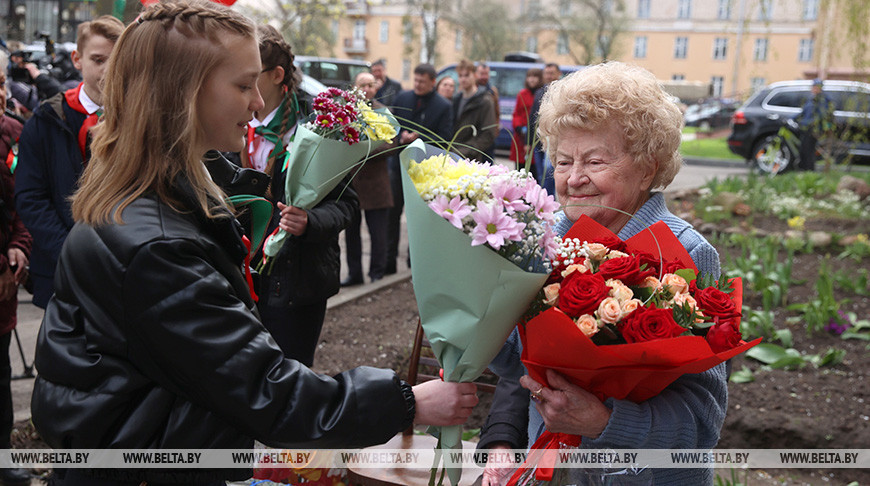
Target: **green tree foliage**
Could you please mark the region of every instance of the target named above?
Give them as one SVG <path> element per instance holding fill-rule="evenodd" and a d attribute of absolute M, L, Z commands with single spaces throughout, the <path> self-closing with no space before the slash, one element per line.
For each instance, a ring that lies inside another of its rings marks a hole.
<path fill-rule="evenodd" d="M 465 57 L 472 60 L 500 60 L 506 52 L 515 51 L 519 41 L 520 35 L 518 29 L 519 22 L 515 22 L 505 18 L 505 10 L 502 4 L 494 0 L 481 0 L 474 2 L 466 2 L 455 10 L 449 17 L 450 22 L 463 34 L 463 49 Z"/>
<path fill-rule="evenodd" d="M 626 32 L 629 22 L 624 0 L 561 0 L 551 3 L 547 11 L 540 17 L 540 21 L 546 26 L 555 30 L 565 44 L 564 47 L 575 63 L 587 65 L 611 59 L 616 56 L 619 38 Z"/>
<path fill-rule="evenodd" d="M 333 32 L 333 21 L 337 21 L 344 11 L 344 2 L 340 0 L 271 0 L 251 6 L 239 7 L 242 12 L 259 22 L 272 24 L 282 33 L 296 55 L 309 55 L 334 56 L 334 46 L 338 44 Z"/>

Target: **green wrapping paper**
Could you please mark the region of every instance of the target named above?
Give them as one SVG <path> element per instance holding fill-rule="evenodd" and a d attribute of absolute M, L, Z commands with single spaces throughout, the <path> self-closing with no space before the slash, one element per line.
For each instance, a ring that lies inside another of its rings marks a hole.
<path fill-rule="evenodd" d="M 452 225 L 428 207 L 416 190 L 408 174 L 410 161 L 419 161 L 445 152 L 417 140 L 401 152 L 402 180 L 409 241 L 413 285 L 423 329 L 444 372 L 444 380 L 452 382 L 470 382 L 479 377 L 499 351 L 510 333 L 546 281 L 547 275 L 524 271 L 487 246 L 471 246 L 471 237 Z M 461 449 L 461 426 L 451 426 L 429 431 L 439 437 L 442 451 Z M 453 485 L 458 484 L 461 470 L 449 469 L 447 474 Z"/>

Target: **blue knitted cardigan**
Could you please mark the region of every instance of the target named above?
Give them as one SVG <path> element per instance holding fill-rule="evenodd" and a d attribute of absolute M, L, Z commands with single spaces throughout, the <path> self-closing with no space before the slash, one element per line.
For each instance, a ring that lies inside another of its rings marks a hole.
<path fill-rule="evenodd" d="M 623 400 L 608 399 L 604 402 L 613 412 L 602 434 L 596 439 L 582 437 L 581 447 L 595 449 L 619 448 L 630 449 L 711 449 L 717 444 L 727 409 L 727 385 L 724 363 L 702 373 L 683 375 L 655 397 L 640 403 Z M 657 221 L 664 221 L 686 249 L 701 273 L 709 273 L 718 278 L 720 274 L 718 252 L 689 223 L 669 212 L 662 193 L 653 193 L 651 197 L 617 235 L 622 239 L 628 239 Z M 694 485 L 713 484 L 713 468 L 681 468 L 677 469 L 652 469 L 641 473 L 640 481 L 650 480 L 656 485 Z M 514 331 L 489 367 L 503 379 L 518 380 L 526 371 L 519 358 L 521 349 L 518 333 Z M 544 431 L 543 421 L 534 404 L 529 403 L 529 445 Z M 563 237 L 573 223 L 561 212 L 554 227 L 554 232 Z M 585 479 L 572 474 L 572 484 L 585 484 Z"/>

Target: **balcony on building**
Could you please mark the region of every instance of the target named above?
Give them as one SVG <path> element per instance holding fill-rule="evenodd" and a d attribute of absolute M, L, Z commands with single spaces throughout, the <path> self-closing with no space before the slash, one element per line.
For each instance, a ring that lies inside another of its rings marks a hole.
<path fill-rule="evenodd" d="M 344 38 L 344 52 L 349 55 L 354 54 L 368 54 L 368 40 L 365 38 L 356 38 L 350 37 L 348 38 Z"/>
<path fill-rule="evenodd" d="M 365 16 L 369 14 L 369 6 L 367 0 L 347 0 L 344 2 L 345 10 L 345 15 L 350 16 Z"/>

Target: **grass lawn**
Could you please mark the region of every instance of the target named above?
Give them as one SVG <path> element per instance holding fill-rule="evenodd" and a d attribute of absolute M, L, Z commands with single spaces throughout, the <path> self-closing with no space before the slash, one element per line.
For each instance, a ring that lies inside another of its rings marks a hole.
<path fill-rule="evenodd" d="M 728 148 L 725 137 L 715 138 L 706 138 L 702 137 L 694 140 L 683 141 L 681 145 L 680 151 L 683 156 L 723 159 L 743 160 L 743 158 L 731 152 Z"/>

